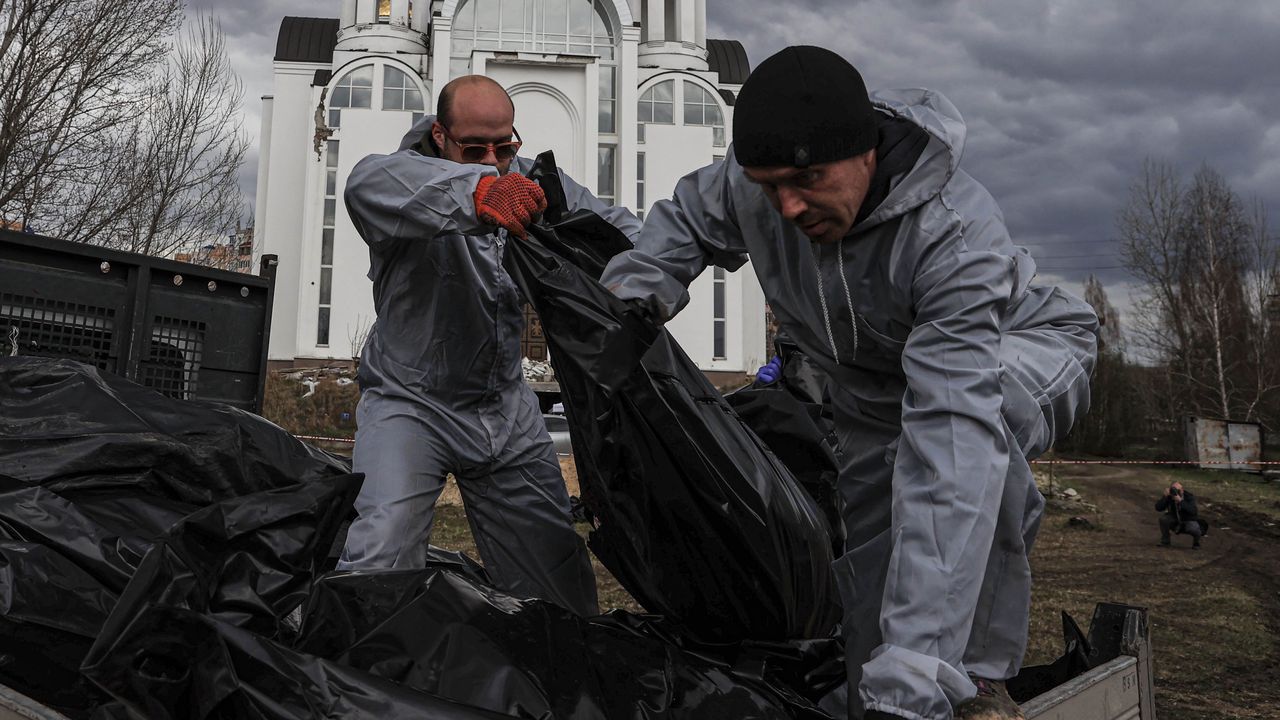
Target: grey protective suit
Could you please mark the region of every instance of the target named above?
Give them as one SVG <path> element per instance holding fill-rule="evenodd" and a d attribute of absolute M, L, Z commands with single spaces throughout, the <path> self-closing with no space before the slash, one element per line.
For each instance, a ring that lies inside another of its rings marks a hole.
<path fill-rule="evenodd" d="M 521 378 L 522 300 L 501 264 L 508 233 L 478 221 L 472 198 L 479 178 L 497 169 L 420 154 L 415 146 L 434 120 L 434 115 L 415 125 L 394 154 L 366 156 L 352 170 L 344 195 L 350 216 L 369 249 L 377 320 L 362 353 L 354 469 L 367 475 L 356 504 L 359 517 L 350 528 L 339 569 L 423 567 L 435 503 L 450 471 L 457 478 L 477 545 L 487 570 L 499 586 L 518 595 L 545 598 L 586 616 L 598 612 L 594 577 L 585 545 L 572 527 L 567 491 L 535 395 Z M 564 176 L 569 208 L 588 207 L 634 238 L 641 223 L 626 210 L 610 207 Z M 533 162 L 517 157 L 512 172 L 528 172 Z"/>
<path fill-rule="evenodd" d="M 916 90 L 872 95 L 877 111 L 908 119 L 930 134 L 913 168 L 893 180 L 883 202 L 838 244 L 816 245 L 771 207 L 761 188 L 747 181 L 731 150 L 725 161 L 686 176 L 670 200 L 655 205 L 634 250 L 614 258 L 601 280 L 622 298 L 639 300 L 668 317 L 688 302 L 687 286 L 710 262 L 733 271 L 749 258 L 783 329 L 826 370 L 842 454 L 839 484 L 847 535 L 846 553 L 833 565 L 842 597 L 849 676 L 851 716 L 860 718 L 866 707 L 914 719 L 951 718 L 953 705 L 976 693 L 968 675 L 1002 680 L 1017 673 L 1025 650 L 1030 596 L 1028 556 L 1044 504 L 1026 460 L 1049 449 L 1089 404 L 1088 380 L 1095 358 L 1097 320 L 1090 306 L 1056 288 L 1033 285 L 1035 266 L 1026 250 L 1013 245 L 994 199 L 958 166 L 966 127 L 953 105 L 938 93 Z"/>

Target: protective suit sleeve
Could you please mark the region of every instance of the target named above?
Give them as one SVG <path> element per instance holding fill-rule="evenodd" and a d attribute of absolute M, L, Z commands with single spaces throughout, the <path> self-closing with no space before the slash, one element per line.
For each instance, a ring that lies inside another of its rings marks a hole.
<path fill-rule="evenodd" d="M 478 219 L 473 198 L 479 178 L 488 175 L 497 176 L 497 168 L 456 162 L 422 155 L 410 150 L 404 150 L 388 155 L 371 155 L 358 162 L 349 176 L 344 194 L 349 215 L 362 237 L 372 245 L 393 240 L 428 240 L 448 231 L 471 235 L 485 235 L 494 232 L 493 226 Z"/>
<path fill-rule="evenodd" d="M 1016 260 L 1001 253 L 968 249 L 958 227 L 934 252 L 922 259 L 911 288 L 916 317 L 901 358 L 908 387 L 903 398 L 900 439 L 892 476 L 892 544 L 880 620 L 883 642 L 865 666 L 860 691 L 868 707 L 913 718 L 950 716 L 952 704 L 973 695 L 974 689 L 963 669 L 963 659 L 994 534 L 1011 452 L 1018 450 L 1002 418 L 1001 322 L 1017 279 Z M 996 218 L 981 227 L 964 230 L 1005 232 Z"/>
<path fill-rule="evenodd" d="M 687 304 L 689 299 L 687 288 L 709 264 L 715 264 L 732 271 L 742 266 L 747 260 L 744 238 L 736 218 L 731 193 L 731 173 L 737 166 L 731 150 L 724 160 L 691 173 L 680 180 L 671 199 L 657 202 L 646 218 L 635 249 L 615 256 L 604 271 L 600 281 L 622 299 L 639 301 L 656 317 L 669 319 Z"/>

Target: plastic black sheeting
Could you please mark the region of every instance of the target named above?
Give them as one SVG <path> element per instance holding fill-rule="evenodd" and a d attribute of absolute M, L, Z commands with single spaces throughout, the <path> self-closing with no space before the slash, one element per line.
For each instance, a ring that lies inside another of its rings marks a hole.
<path fill-rule="evenodd" d="M 826 376 L 811 359 L 792 344 L 782 341 L 776 344 L 782 363 L 782 378 L 768 385 L 753 384 L 726 394 L 725 399 L 743 421 L 774 453 L 795 476 L 798 483 L 820 508 L 831 532 L 832 553 L 836 558 L 844 552 L 843 522 L 837 490 L 838 466 L 832 418 L 824 398 Z"/>
<path fill-rule="evenodd" d="M 1025 702 L 1086 672 L 1095 665 L 1090 662 L 1091 648 L 1089 641 L 1071 616 L 1063 610 L 1061 616 L 1063 626 L 1064 654 L 1052 663 L 1022 668 L 1018 675 L 1008 681 L 1007 688 L 1011 696 L 1018 702 Z"/>
<path fill-rule="evenodd" d="M 191 558 L 186 542 L 158 543 L 137 573 L 152 580 L 130 588 L 86 662 L 84 672 L 120 700 L 109 711 L 151 718 L 243 718 L 289 720 L 312 718 L 436 717 L 463 720 L 502 718 L 586 720 L 655 720 L 663 718 L 828 718 L 805 697 L 790 688 L 823 684 L 844 667 L 833 659 L 833 640 L 776 645 L 746 643 L 730 650 L 689 646 L 658 620 L 619 612 L 586 620 L 543 600 L 514 598 L 487 585 L 483 572 L 466 558 L 435 553 L 426 570 L 332 573 L 317 581 L 302 612 L 302 632 L 291 645 L 264 637 L 200 610 L 201 599 L 215 594 L 218 574 L 195 569 L 192 560 L 207 569 L 209 557 Z"/>
<path fill-rule="evenodd" d="M 438 560 L 425 570 L 331 575 L 318 582 L 309 602 L 298 649 L 367 671 L 439 697 L 524 718 L 556 718 L 562 720 L 647 720 L 659 718 L 760 717 L 822 718 L 826 716 L 790 688 L 821 684 L 831 673 L 843 674 L 843 663 L 832 662 L 831 641 L 815 641 L 784 647 L 748 643 L 725 649 L 692 645 L 659 619 L 617 611 L 586 620 L 545 601 L 513 598 L 490 587 L 469 568 Z"/>
<path fill-rule="evenodd" d="M 186 529 L 151 549 L 84 662 L 83 673 L 113 695 L 119 708 L 151 720 L 204 719 L 304 720 L 317 717 L 338 718 L 436 717 L 460 720 L 490 720 L 510 716 L 432 696 L 345 664 L 292 649 L 297 633 L 270 630 L 284 621 L 282 611 L 244 594 L 245 583 L 233 572 L 243 558 L 224 543 L 211 542 Z M 352 574 L 360 586 L 377 587 L 376 574 Z M 397 648 L 387 647 L 381 657 L 395 662 Z"/>
<path fill-rule="evenodd" d="M 180 532 L 197 548 L 215 549 L 219 557 L 217 593 L 201 601 L 208 615 L 272 637 L 286 634 L 279 618 L 303 601 L 361 482 L 342 460 L 304 445 L 264 419 L 233 408 L 174 400 L 123 379 L 72 361 L 16 357 L 0 359 L 0 682 L 67 714 L 80 718 L 105 699 L 77 670 L 154 543 Z"/>
<path fill-rule="evenodd" d="M 597 522 L 588 545 L 620 582 L 645 608 L 683 626 L 687 633 L 704 641 L 781 640 L 827 637 L 837 620 L 829 530 L 820 510 L 799 486 L 791 472 L 747 429 L 721 396 L 664 330 L 654 327 L 636 307 L 622 302 L 596 281 L 610 256 L 631 246 L 619 231 L 589 211 L 565 216 L 552 160 L 544 153 L 534 174 L 548 192 L 547 227 L 530 227 L 530 240 L 508 244 L 505 267 L 539 314 L 570 424 L 583 500 Z"/>
<path fill-rule="evenodd" d="M 361 480 L 340 460 L 299 443 L 268 422 L 238 410 L 176 400 L 68 360 L 9 358 L 0 363 L 0 517 L 0 681 L 73 718 L 120 719 L 254 718 L 265 719 L 432 717 L 477 720 L 554 717 L 587 720 L 728 717 L 759 718 L 825 718 L 813 698 L 844 675 L 838 640 L 698 644 L 666 621 L 619 612 L 585 620 L 547 602 L 512 597 L 490 587 L 482 568 L 463 556 L 435 551 L 429 569 L 322 574 L 325 556 Z"/>

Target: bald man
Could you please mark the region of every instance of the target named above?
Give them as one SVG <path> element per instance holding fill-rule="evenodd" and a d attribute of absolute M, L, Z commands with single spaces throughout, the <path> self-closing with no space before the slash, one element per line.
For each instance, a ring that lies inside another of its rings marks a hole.
<path fill-rule="evenodd" d="M 369 249 L 377 319 L 361 357 L 354 468 L 367 476 L 356 502 L 359 517 L 351 526 L 338 569 L 423 568 L 435 504 L 449 472 L 456 477 L 483 563 L 497 585 L 514 595 L 547 599 L 584 616 L 598 613 L 594 578 L 585 545 L 573 529 L 566 488 L 535 395 L 523 381 L 521 367 L 522 301 L 502 265 L 504 249 L 547 206 L 539 186 L 524 177 L 533 163 L 517 154 L 521 144 L 514 125 L 514 107 L 504 88 L 484 76 L 464 76 L 449 83 L 439 92 L 437 113 L 414 125 L 393 154 L 367 156 L 354 167 L 344 192 L 348 213 Z M 586 208 L 601 215 L 634 239 L 641 223 L 625 209 L 611 207 L 562 174 L 569 209 Z"/>

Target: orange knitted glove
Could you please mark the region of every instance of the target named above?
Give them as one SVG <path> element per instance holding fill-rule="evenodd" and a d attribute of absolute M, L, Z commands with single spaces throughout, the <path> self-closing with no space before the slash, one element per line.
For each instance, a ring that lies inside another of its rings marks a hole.
<path fill-rule="evenodd" d="M 506 228 L 509 232 L 520 238 L 526 238 L 525 228 L 532 220 L 533 216 L 547 208 L 546 196 L 538 184 L 517 173 L 510 173 L 498 177 L 485 176 L 480 179 L 474 194 L 474 204 L 480 221 Z"/>

